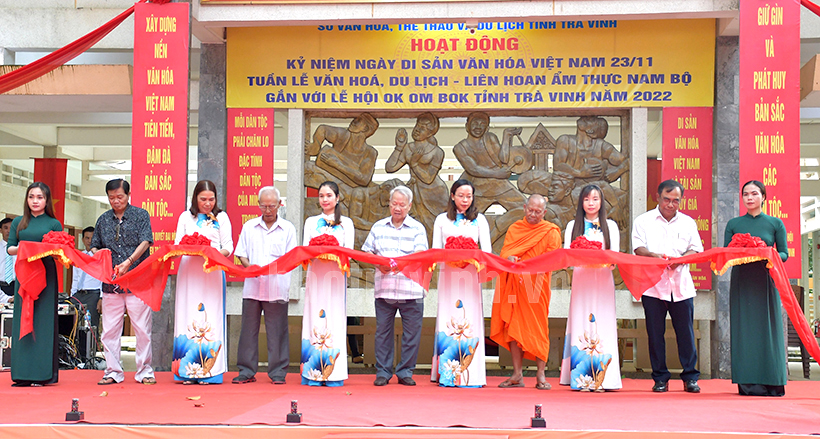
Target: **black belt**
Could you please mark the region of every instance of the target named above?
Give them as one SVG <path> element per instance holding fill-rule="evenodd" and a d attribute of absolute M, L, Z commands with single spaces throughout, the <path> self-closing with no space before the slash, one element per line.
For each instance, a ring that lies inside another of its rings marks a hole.
<path fill-rule="evenodd" d="M 0 287 L 8 287 L 13 285 L 14 281 L 11 282 L 11 283 L 3 281 L 0 281 Z"/>
<path fill-rule="evenodd" d="M 91 290 L 78 290 L 77 293 L 100 293 L 101 290 L 99 289 L 95 289 Z"/>

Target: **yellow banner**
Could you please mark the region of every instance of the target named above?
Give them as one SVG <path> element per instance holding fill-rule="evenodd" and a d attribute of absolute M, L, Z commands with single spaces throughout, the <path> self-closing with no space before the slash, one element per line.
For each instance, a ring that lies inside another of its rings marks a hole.
<path fill-rule="evenodd" d="M 714 19 L 634 21 L 604 20 L 481 23 L 473 30 L 462 24 L 357 25 L 305 27 L 229 28 L 227 44 L 227 105 L 236 108 L 446 109 L 471 109 L 535 108 L 713 106 Z"/>

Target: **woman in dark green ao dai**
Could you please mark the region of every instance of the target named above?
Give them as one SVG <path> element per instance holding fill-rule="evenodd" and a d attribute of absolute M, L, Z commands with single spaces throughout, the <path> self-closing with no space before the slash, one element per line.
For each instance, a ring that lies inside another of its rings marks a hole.
<path fill-rule="evenodd" d="M 787 369 L 780 299 L 764 260 L 732 267 L 730 293 L 731 356 L 732 382 L 737 384 L 740 395 L 767 396 L 784 396 L 787 377 Z M 753 180 L 744 184 L 741 191 L 742 201 L 747 211 L 745 215 L 729 220 L 725 231 L 724 246 L 728 246 L 736 233 L 748 233 L 761 239 L 769 246 L 775 246 L 783 262 L 788 258 L 786 229 L 782 220 L 769 216 L 762 212 L 762 206 L 766 198 L 766 189 L 763 183 Z"/>
<path fill-rule="evenodd" d="M 56 383 L 58 379 L 57 272 L 55 261 L 50 256 L 41 260 L 45 268 L 47 285 L 34 303 L 33 316 L 33 332 L 19 339 L 23 301 L 19 294 L 20 284 L 16 282 L 12 331 L 14 355 L 11 360 L 11 378 L 14 386 L 20 387 L 37 386 Z M 49 187 L 41 182 L 34 182 L 27 188 L 23 214 L 12 221 L 8 244 L 8 253 L 16 256 L 20 241 L 41 242 L 44 235 L 51 231 L 62 231 L 63 227 L 54 216 L 52 197 Z"/>

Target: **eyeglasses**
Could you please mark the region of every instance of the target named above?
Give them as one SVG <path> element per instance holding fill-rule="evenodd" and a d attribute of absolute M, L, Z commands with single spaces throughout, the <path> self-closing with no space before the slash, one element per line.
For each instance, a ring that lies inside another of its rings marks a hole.
<path fill-rule="evenodd" d="M 262 212 L 263 211 L 275 210 L 276 209 L 280 206 L 276 205 L 261 205 L 260 203 L 259 208 Z"/>

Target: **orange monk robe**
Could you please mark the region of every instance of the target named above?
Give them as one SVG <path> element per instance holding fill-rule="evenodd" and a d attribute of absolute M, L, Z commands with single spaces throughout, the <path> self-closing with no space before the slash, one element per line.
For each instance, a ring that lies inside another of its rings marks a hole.
<path fill-rule="evenodd" d="M 537 357 L 546 362 L 549 352 L 548 318 L 551 293 L 550 287 L 551 273 L 525 274 L 502 273 L 498 278 L 492 309 L 491 330 L 491 339 L 508 350 L 510 341 L 517 341 L 524 352 L 524 357 L 533 361 Z M 500 256 L 506 259 L 511 256 L 516 256 L 524 260 L 530 259 L 562 247 L 560 229 L 552 223 L 544 220 L 533 226 L 523 218 L 510 226 L 506 234 Z"/>

